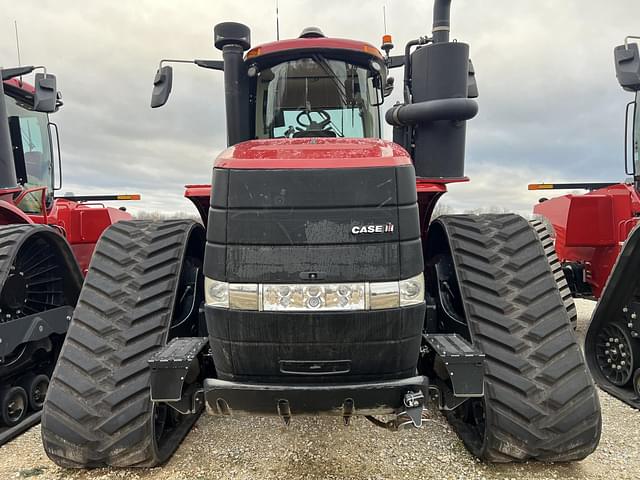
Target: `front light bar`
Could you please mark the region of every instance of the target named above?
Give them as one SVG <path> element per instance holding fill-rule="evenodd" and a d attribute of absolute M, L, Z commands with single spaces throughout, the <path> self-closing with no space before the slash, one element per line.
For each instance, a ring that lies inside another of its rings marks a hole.
<path fill-rule="evenodd" d="M 424 278 L 422 273 L 406 280 L 386 282 L 361 282 L 310 284 L 268 284 L 228 283 L 205 277 L 205 301 L 208 306 L 237 310 L 270 311 L 356 311 L 394 308 L 422 303 L 424 299 Z"/>

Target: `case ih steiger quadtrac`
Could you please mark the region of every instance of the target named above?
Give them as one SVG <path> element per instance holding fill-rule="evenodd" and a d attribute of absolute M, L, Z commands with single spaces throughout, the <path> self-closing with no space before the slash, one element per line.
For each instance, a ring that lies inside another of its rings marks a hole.
<path fill-rule="evenodd" d="M 316 28 L 305 29 L 299 38 L 250 47 L 250 29 L 238 23 L 220 23 L 214 28 L 215 46 L 222 51 L 223 61 L 194 60 L 195 65 L 224 72 L 228 147 L 215 161 L 212 186 L 189 186 L 186 195 L 198 206 L 207 229 L 192 221 L 120 222 L 107 230 L 98 243 L 43 409 L 42 431 L 45 450 L 55 462 L 66 467 L 155 466 L 168 459 L 204 408 L 213 415 L 279 415 L 287 425 L 297 415 L 335 415 L 347 424 L 357 414 L 384 428 L 421 427 L 423 410 L 429 403 L 443 411 L 470 451 L 487 461 L 573 461 L 591 454 L 599 441 L 601 421 L 598 397 L 537 234 L 525 219 L 515 215 L 453 215 L 430 222 L 431 211 L 451 182 L 464 180 L 465 122 L 477 113 L 476 86 L 466 44 L 449 40 L 450 0 L 435 0 L 433 35 L 408 42 L 404 55 L 390 56 L 391 38 L 384 39 L 385 57 L 369 43 L 326 37 Z M 385 117 L 394 127 L 394 142 L 381 140 L 380 106 L 393 85 L 387 70 L 404 65 L 404 103 L 393 106 Z M 152 107 L 165 104 L 171 87 L 173 70 L 162 62 L 155 79 Z"/>
<path fill-rule="evenodd" d="M 533 190 L 572 189 L 589 189 L 588 193 L 581 195 L 571 194 L 543 200 L 533 208 L 539 222 L 549 225 L 555 240 L 555 248 L 572 296 L 599 300 L 586 335 L 585 354 L 595 380 L 605 391 L 640 409 L 640 308 L 637 275 L 640 264 L 638 220 L 640 216 L 640 156 L 639 152 L 640 132 L 640 57 L 637 43 L 629 43 L 630 39 L 639 37 L 628 36 L 623 44 L 614 49 L 616 73 L 620 85 L 627 91 L 635 92 L 635 100 L 628 103 L 625 115 L 625 173 L 631 177 L 626 183 L 607 182 L 596 183 L 533 184 L 528 187 Z M 631 161 L 628 154 L 630 142 L 632 150 Z"/>
<path fill-rule="evenodd" d="M 0 445 L 38 422 L 51 374 L 71 318 L 94 247 L 103 230 L 118 220 L 132 219 L 130 215 L 118 209 L 90 206 L 77 201 L 85 199 L 107 199 L 103 197 L 54 198 L 53 193 L 61 185 L 61 169 L 54 167 L 54 146 L 50 133 L 58 129 L 49 120 L 48 114 L 57 111 L 62 104 L 57 91 L 55 75 L 36 73 L 35 86 L 22 82 L 22 77 L 41 67 L 0 68 L 0 208 Z"/>

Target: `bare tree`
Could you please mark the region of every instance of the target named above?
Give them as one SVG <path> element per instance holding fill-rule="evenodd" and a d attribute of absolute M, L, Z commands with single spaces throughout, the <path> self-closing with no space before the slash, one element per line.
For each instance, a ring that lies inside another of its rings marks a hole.
<path fill-rule="evenodd" d="M 454 212 L 453 208 L 449 205 L 445 203 L 439 203 L 441 202 L 437 203 L 432 213 L 431 218 L 432 219 L 434 219 L 442 215 L 446 215 L 448 214 L 455 213 Z"/>
<path fill-rule="evenodd" d="M 133 213 L 134 218 L 140 220 L 147 220 L 160 221 L 164 220 L 185 219 L 192 219 L 197 221 L 201 221 L 200 217 L 192 213 L 178 212 L 169 213 L 158 211 L 151 211 L 144 210 Z"/>

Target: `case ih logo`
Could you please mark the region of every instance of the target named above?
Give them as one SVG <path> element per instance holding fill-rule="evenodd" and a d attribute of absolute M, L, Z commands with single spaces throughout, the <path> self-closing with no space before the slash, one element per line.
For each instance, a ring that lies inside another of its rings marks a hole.
<path fill-rule="evenodd" d="M 357 225 L 351 228 L 351 233 L 355 235 L 368 233 L 372 234 L 377 233 L 390 233 L 394 231 L 394 225 L 391 223 L 387 223 L 383 225 L 373 225 L 359 226 Z"/>

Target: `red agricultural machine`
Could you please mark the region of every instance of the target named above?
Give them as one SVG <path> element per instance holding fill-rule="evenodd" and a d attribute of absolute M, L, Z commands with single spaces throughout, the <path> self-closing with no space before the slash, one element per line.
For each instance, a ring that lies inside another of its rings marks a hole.
<path fill-rule="evenodd" d="M 624 90 L 635 92 L 635 100 L 627 104 L 625 115 L 625 173 L 631 177 L 627 182 L 531 184 L 529 190 L 586 189 L 590 191 L 583 195 L 570 194 L 550 199 L 543 198 L 533 209 L 538 221 L 547 224 L 555 241 L 555 248 L 570 290 L 573 296 L 598 300 L 586 337 L 585 354 L 595 380 L 606 391 L 635 407 L 640 409 L 640 324 L 637 320 L 640 310 L 636 279 L 640 258 L 639 246 L 640 232 L 636 227 L 640 216 L 640 156 L 639 152 L 640 132 L 640 57 L 637 44 L 628 41 L 634 37 L 626 37 L 624 44 L 615 48 L 614 53 L 617 78 Z M 631 161 L 628 154 L 630 143 L 632 152 Z"/>
<path fill-rule="evenodd" d="M 92 206 L 78 201 L 109 199 L 102 197 L 79 197 L 57 198 L 53 194 L 61 185 L 60 155 L 58 150 L 56 169 L 52 131 L 57 137 L 57 127 L 49 121 L 48 114 L 56 111 L 62 104 L 56 88 L 55 76 L 47 72 L 35 74 L 35 87 L 22 81 L 22 77 L 42 67 L 1 68 L 0 97 L 0 445 L 38 421 L 51 374 L 61 347 L 96 243 L 103 230 L 118 220 L 132 219 L 130 215 L 118 209 Z"/>
<path fill-rule="evenodd" d="M 408 42 L 404 55 L 390 56 L 391 38 L 385 37 L 381 51 L 366 42 L 326 37 L 318 28 L 306 28 L 300 37 L 251 47 L 249 27 L 229 21 L 214 27 L 214 45 L 222 51 L 223 61 L 195 60 L 189 63 L 224 72 L 228 146 L 215 160 L 212 185 L 188 187 L 187 195 L 198 207 L 205 227 L 193 221 L 121 222 L 107 229 L 98 243 L 45 402 L 41 429 L 46 453 L 64 467 L 155 466 L 169 458 L 204 408 L 213 415 L 277 415 L 287 424 L 299 415 L 334 415 L 347 424 L 358 415 L 383 428 L 421 427 L 423 411 L 429 404 L 443 412 L 472 454 L 488 461 L 574 461 L 588 456 L 598 445 L 601 423 L 598 397 L 538 235 L 525 219 L 516 215 L 451 215 L 430 222 L 433 207 L 451 182 L 464 181 L 465 122 L 475 116 L 477 90 L 467 44 L 449 40 L 450 0 L 435 0 L 433 34 Z M 381 139 L 380 107 L 394 85 L 388 69 L 404 66 L 404 103 L 391 107 L 385 119 L 394 126 L 394 143 Z M 155 79 L 152 107 L 166 103 L 172 84 L 172 68 L 162 61 Z"/>

